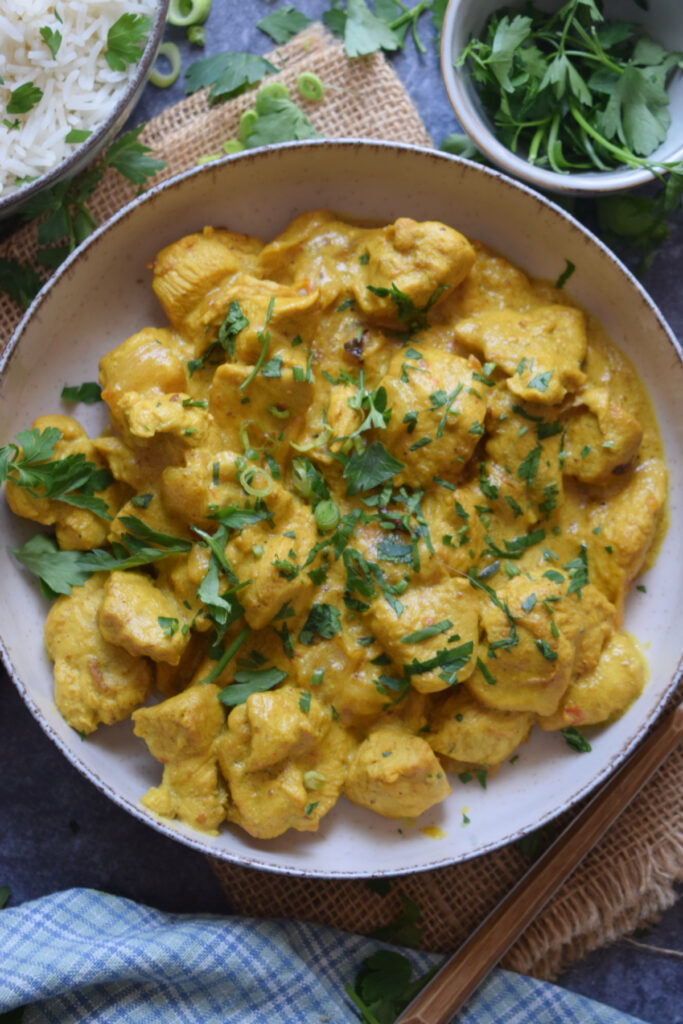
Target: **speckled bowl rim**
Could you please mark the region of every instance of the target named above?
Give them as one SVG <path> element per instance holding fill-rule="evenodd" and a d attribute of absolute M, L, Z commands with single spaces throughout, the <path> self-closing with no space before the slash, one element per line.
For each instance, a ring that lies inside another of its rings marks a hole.
<path fill-rule="evenodd" d="M 561 174 L 533 165 L 504 146 L 488 127 L 482 111 L 471 101 L 464 84 L 467 73 L 463 68 L 454 68 L 453 35 L 461 0 L 449 0 L 444 18 L 440 46 L 441 76 L 450 102 L 459 124 L 479 150 L 494 164 L 513 177 L 521 179 L 536 188 L 545 189 L 564 195 L 606 195 L 622 192 L 655 180 L 655 173 L 645 169 L 638 169 Z M 683 159 L 683 142 L 666 157 L 668 162 Z"/>
<path fill-rule="evenodd" d="M 94 159 L 106 142 L 113 126 L 122 116 L 128 107 L 132 107 L 138 91 L 144 86 L 144 82 L 155 60 L 165 27 L 168 8 L 170 0 L 157 0 L 157 7 L 148 39 L 135 71 L 124 92 L 101 125 L 54 168 L 9 195 L 0 198 L 0 219 L 18 214 L 23 204 L 61 180 L 75 176 L 90 158 Z"/>
<path fill-rule="evenodd" d="M 655 724 L 683 675 L 683 652 L 660 699 L 640 725 L 631 740 L 622 746 L 586 785 L 528 826 L 511 832 L 472 851 L 458 850 L 453 855 L 392 869 L 320 871 L 313 867 L 287 866 L 263 862 L 256 856 L 247 856 L 214 848 L 202 841 L 200 832 L 195 836 L 179 832 L 172 823 L 157 817 L 120 794 L 83 761 L 55 732 L 14 668 L 4 640 L 0 635 L 0 654 L 10 677 L 33 717 L 74 767 L 117 805 L 165 836 L 213 858 L 282 875 L 332 880 L 393 877 L 434 870 L 464 862 L 500 849 L 548 823 L 578 804 L 597 789 L 634 750 Z M 546 208 L 594 245 L 614 264 L 658 322 L 683 369 L 683 349 L 659 309 L 636 278 L 608 247 L 566 211 L 531 188 L 499 172 L 468 160 L 415 145 L 341 137 L 335 140 L 312 140 L 255 148 L 188 170 L 152 187 L 142 196 L 131 201 L 97 230 L 68 257 L 30 304 L 0 358 L 0 379 L 4 375 L 16 352 L 27 326 L 50 292 L 79 260 L 88 258 L 88 250 L 103 235 L 134 215 L 138 207 L 152 201 L 158 194 L 181 186 L 186 181 L 199 175 L 210 174 L 217 167 L 239 161 L 257 164 L 289 149 L 337 148 L 419 154 L 427 160 L 463 165 L 497 182 L 500 188 L 521 191 Z"/>

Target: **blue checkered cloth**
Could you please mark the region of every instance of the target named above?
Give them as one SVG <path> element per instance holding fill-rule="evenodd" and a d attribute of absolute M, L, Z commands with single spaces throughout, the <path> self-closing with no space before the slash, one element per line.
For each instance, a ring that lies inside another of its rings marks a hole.
<path fill-rule="evenodd" d="M 23 1024 L 105 1024 L 350 1024 L 358 1024 L 358 1015 L 343 991 L 367 956 L 386 945 L 358 936 L 302 922 L 166 914 L 119 897 L 75 888 L 0 912 L 0 1012 L 24 1006 Z M 461 1024 L 634 1024 L 635 1019 L 555 986 L 498 969 L 455 1020 Z M 416 972 L 423 973 L 439 959 L 433 955 L 405 950 Z"/>

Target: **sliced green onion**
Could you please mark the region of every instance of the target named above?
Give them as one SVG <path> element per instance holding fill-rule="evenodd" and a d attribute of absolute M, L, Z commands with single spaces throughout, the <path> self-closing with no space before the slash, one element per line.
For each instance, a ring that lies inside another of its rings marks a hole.
<path fill-rule="evenodd" d="M 264 553 L 264 546 L 260 544 L 257 544 L 252 547 L 252 553 L 255 558 L 261 558 Z"/>
<path fill-rule="evenodd" d="M 255 103 L 257 115 L 268 113 L 267 106 L 268 101 L 274 99 L 291 99 L 290 92 L 284 84 L 279 82 L 270 82 L 261 88 L 257 94 Z"/>
<path fill-rule="evenodd" d="M 243 143 L 237 139 L 227 139 L 222 145 L 223 151 L 228 155 L 243 151 L 245 147 Z"/>
<path fill-rule="evenodd" d="M 312 673 L 311 686 L 318 686 L 322 684 L 324 673 L 324 669 L 317 669 Z"/>
<path fill-rule="evenodd" d="M 291 410 L 287 408 L 283 409 L 279 409 L 276 405 L 270 405 L 267 410 L 270 414 L 279 419 L 288 419 L 291 415 Z"/>
<path fill-rule="evenodd" d="M 239 474 L 239 482 L 245 492 L 252 496 L 261 498 L 269 495 L 272 491 L 274 486 L 274 482 L 271 476 L 265 469 L 258 467 L 256 468 L 248 467 Z M 264 478 L 265 482 L 264 486 L 258 487 L 251 482 L 258 473 Z"/>
<path fill-rule="evenodd" d="M 241 116 L 238 131 L 238 138 L 241 143 L 246 144 L 250 135 L 251 134 L 258 119 L 258 115 L 255 109 L 248 109 L 243 112 Z"/>
<path fill-rule="evenodd" d="M 204 47 L 206 42 L 205 29 L 202 25 L 195 25 L 188 26 L 187 31 L 187 37 L 190 44 L 199 47 Z"/>
<path fill-rule="evenodd" d="M 184 27 L 202 23 L 207 19 L 211 9 L 211 0 L 170 0 L 167 17 L 167 21 L 172 25 Z"/>
<path fill-rule="evenodd" d="M 298 444 L 290 440 L 290 445 L 298 451 L 305 452 L 325 445 L 332 435 L 333 433 L 332 428 L 326 424 L 323 428 L 318 438 L 302 444 Z"/>
<path fill-rule="evenodd" d="M 326 88 L 318 75 L 312 72 L 302 72 L 297 79 L 297 89 L 302 99 L 308 100 L 314 102 L 322 100 Z"/>
<path fill-rule="evenodd" d="M 167 88 L 174 84 L 178 78 L 181 66 L 181 58 L 178 46 L 172 42 L 162 42 L 158 48 L 155 62 L 149 74 L 149 81 L 154 85 L 160 88 Z M 165 59 L 169 62 L 170 70 L 165 73 L 160 70 L 157 63 L 160 58 Z"/>
<path fill-rule="evenodd" d="M 338 506 L 334 501 L 327 499 L 319 502 L 315 507 L 314 512 L 314 517 L 319 530 L 324 531 L 328 531 L 334 529 L 338 524 L 340 520 L 340 514 Z"/>
<path fill-rule="evenodd" d="M 221 158 L 223 154 L 216 152 L 217 153 L 205 154 L 197 158 L 196 163 L 197 165 L 203 164 L 217 160 Z"/>
<path fill-rule="evenodd" d="M 311 791 L 320 791 L 327 780 L 325 775 L 314 770 L 308 770 L 303 775 L 303 783 L 306 790 Z"/>

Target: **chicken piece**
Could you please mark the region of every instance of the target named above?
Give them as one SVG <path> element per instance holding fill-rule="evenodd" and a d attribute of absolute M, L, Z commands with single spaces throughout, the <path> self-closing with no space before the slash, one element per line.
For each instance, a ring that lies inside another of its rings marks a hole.
<path fill-rule="evenodd" d="M 10 475 L 6 483 L 6 497 L 9 505 L 14 513 L 44 525 L 55 525 L 58 544 L 62 550 L 89 550 L 105 543 L 109 527 L 107 517 L 57 499 L 35 496 L 26 488 L 15 483 Z M 48 415 L 37 418 L 34 422 L 32 429 L 42 432 L 49 429 L 59 430 L 60 436 L 55 445 L 53 454 L 46 462 L 57 462 L 70 456 L 80 456 L 100 470 L 106 481 L 107 475 L 103 461 L 83 428 L 71 417 L 60 415 Z M 104 501 L 109 518 L 115 514 L 129 492 L 127 488 L 119 484 L 111 484 L 95 492 L 94 496 Z"/>
<path fill-rule="evenodd" d="M 243 448 L 239 432 L 245 427 L 262 434 L 265 443 L 274 443 L 285 423 L 288 431 L 302 424 L 305 413 L 313 398 L 313 384 L 304 367 L 305 353 L 301 362 L 295 358 L 284 363 L 281 357 L 264 366 L 258 375 L 244 387 L 245 383 L 253 373 L 254 367 L 236 363 L 225 363 L 215 371 L 209 394 L 210 411 L 223 436 L 226 447 L 240 452 Z M 290 413 L 285 420 L 277 416 L 277 412 Z M 248 398 L 248 404 L 242 404 L 242 398 Z"/>
<path fill-rule="evenodd" d="M 536 307 L 523 313 L 507 309 L 496 312 L 481 312 L 457 323 L 454 329 L 456 340 L 484 355 L 488 362 L 493 362 L 508 375 L 507 386 L 517 396 L 528 401 L 552 406 L 561 402 L 567 393 L 575 392 L 585 383 L 586 377 L 580 366 L 586 357 L 587 340 L 584 314 L 577 308 L 555 305 Z"/>
<path fill-rule="evenodd" d="M 99 628 L 105 640 L 112 644 L 122 647 L 133 656 L 146 656 L 154 660 L 177 666 L 189 640 L 189 629 L 186 620 L 186 610 L 171 595 L 160 590 L 150 577 L 138 572 L 115 570 L 108 576 L 104 591 L 104 598 L 98 616 Z"/>
<path fill-rule="evenodd" d="M 290 346 L 297 336 L 308 345 L 312 342 L 320 301 L 318 290 L 309 288 L 293 288 L 268 280 L 263 280 L 246 273 L 238 273 L 207 294 L 185 320 L 182 333 L 194 345 L 196 357 L 203 358 L 211 345 L 217 346 L 204 363 L 208 365 L 220 361 L 221 349 L 229 353 L 230 357 L 242 363 L 255 363 L 261 353 L 264 336 L 268 336 L 271 353 Z"/>
<path fill-rule="evenodd" d="M 382 712 L 390 698 L 377 687 L 376 681 L 380 672 L 391 674 L 391 667 L 378 668 L 371 660 L 383 654 L 382 649 L 377 643 L 361 644 L 357 641 L 363 636 L 363 627 L 348 622 L 342 630 L 330 639 L 322 639 L 310 646 L 297 644 L 292 666 L 298 685 L 303 689 L 312 689 L 320 701 L 333 706 L 342 726 L 364 726 Z M 315 672 L 323 672 L 319 682 Z"/>
<path fill-rule="evenodd" d="M 425 536 L 421 536 L 414 549 L 414 539 L 399 529 L 393 534 L 382 528 L 377 521 L 357 524 L 354 533 L 354 546 L 369 563 L 377 564 L 389 585 L 402 587 L 408 577 L 412 585 L 432 586 L 447 579 L 448 572 L 441 559 L 441 550 L 446 550 L 445 546 L 439 547 L 438 538 L 430 534 L 432 552 Z M 398 520 L 406 507 L 397 503 L 390 514 Z M 471 559 L 467 564 L 469 569 Z"/>
<path fill-rule="evenodd" d="M 225 728 L 225 712 L 218 698 L 219 688 L 210 684 L 191 687 L 153 707 L 139 709 L 132 715 L 135 735 L 144 739 L 152 755 L 164 765 L 161 784 L 148 790 L 140 802 L 159 816 L 178 819 L 196 829 L 215 835 L 220 824 L 224 820 L 227 795 L 218 771 L 216 749 Z"/>
<path fill-rule="evenodd" d="M 362 312 L 372 320 L 393 329 L 414 325 L 415 321 L 423 322 L 425 313 L 438 302 L 442 294 L 458 285 L 466 276 L 474 263 L 474 251 L 465 237 L 450 227 L 438 222 L 417 222 L 409 218 L 402 218 L 384 228 L 367 230 L 358 238 L 358 249 L 363 251 L 364 260 L 357 259 L 352 268 L 351 292 Z"/>
<path fill-rule="evenodd" d="M 358 240 L 363 235 L 363 229 L 340 221 L 331 213 L 322 209 L 300 214 L 272 241 L 265 246 L 259 255 L 259 269 L 261 276 L 297 287 L 318 290 L 322 307 L 328 307 L 337 302 L 346 287 L 351 266 L 357 261 Z"/>
<path fill-rule="evenodd" d="M 522 403 L 504 387 L 496 386 L 490 397 L 486 423 L 487 436 L 485 445 L 486 461 L 482 463 L 480 478 L 485 476 L 498 493 L 485 493 L 485 504 L 491 505 L 495 514 L 492 519 L 490 532 L 499 547 L 534 524 L 550 519 L 554 510 L 563 500 L 563 481 L 560 455 L 564 425 L 556 411 L 536 404 Z"/>
<path fill-rule="evenodd" d="M 204 660 L 206 651 L 205 644 L 199 632 L 193 631 L 177 665 L 173 665 L 160 661 L 154 662 L 155 687 L 165 697 L 175 696 L 190 685 L 199 666 Z M 206 629 L 210 628 L 210 624 L 207 620 Z"/>
<path fill-rule="evenodd" d="M 612 474 L 623 472 L 633 460 L 639 448 L 643 435 L 642 425 L 632 415 L 611 400 L 608 388 L 587 388 L 577 400 L 577 409 L 570 416 L 563 447 L 564 455 L 563 472 L 585 483 L 594 484 L 606 483 Z"/>
<path fill-rule="evenodd" d="M 617 626 L 617 613 L 615 607 L 595 585 L 589 583 L 581 588 L 580 597 L 576 592 L 553 604 L 554 618 L 558 628 L 565 636 L 574 637 L 575 655 L 573 675 L 582 674 L 590 671 L 597 665 L 606 642 Z"/>
<path fill-rule="evenodd" d="M 381 382 L 387 393 L 387 408 L 391 410 L 391 417 L 382 435 L 391 451 L 406 468 L 395 477 L 397 483 L 430 485 L 435 475 L 457 480 L 482 435 L 487 403 L 477 388 L 472 376 L 478 365 L 439 349 L 419 345 L 419 348 L 399 349 L 393 357 Z"/>
<path fill-rule="evenodd" d="M 428 743 L 423 739 L 395 726 L 386 726 L 371 732 L 349 758 L 344 794 L 353 802 L 385 817 L 392 818 L 416 817 L 450 795 L 451 789 L 442 767 Z"/>
<path fill-rule="evenodd" d="M 273 838 L 292 828 L 298 831 L 316 831 L 321 819 L 337 801 L 343 783 L 345 760 L 351 740 L 332 719 L 331 713 L 309 692 L 286 687 L 274 691 L 253 694 L 232 711 L 228 719 L 228 730 L 217 746 L 221 769 L 229 785 L 231 800 L 227 816 L 257 839 Z"/>
<path fill-rule="evenodd" d="M 182 332 L 188 316 L 206 295 L 227 279 L 244 269 L 250 269 L 255 263 L 262 244 L 257 239 L 221 230 L 217 231 L 209 227 L 202 232 L 188 235 L 163 249 L 156 256 L 153 266 L 154 271 L 153 288 L 171 324 Z"/>
<path fill-rule="evenodd" d="M 464 765 L 494 766 L 503 762 L 521 743 L 526 742 L 534 720 L 533 713 L 501 711 L 479 704 L 464 687 L 459 687 L 434 709 L 429 721 L 430 731 L 424 736 L 434 751 Z"/>
<path fill-rule="evenodd" d="M 187 448 L 201 447 L 205 442 L 210 428 L 210 417 L 206 410 L 196 405 L 189 395 L 182 392 L 163 394 L 157 391 L 149 391 L 142 394 L 130 390 L 119 398 L 119 412 L 122 420 L 121 427 L 124 439 L 134 449 L 166 442 L 164 448 L 171 446 L 177 460 L 176 451 L 183 454 Z"/>
<path fill-rule="evenodd" d="M 371 631 L 393 662 L 410 670 L 412 686 L 420 692 L 427 693 L 445 689 L 470 676 L 477 661 L 479 610 L 479 600 L 470 587 L 458 579 L 450 579 L 434 586 L 410 587 L 401 598 L 403 609 L 400 618 L 383 598 L 373 602 L 367 616 Z"/>
<path fill-rule="evenodd" d="M 95 574 L 82 586 L 74 587 L 70 595 L 58 597 L 49 612 L 45 625 L 45 641 L 49 655 L 54 660 L 55 702 L 60 713 L 71 727 L 84 734 L 92 733 L 100 723 L 111 724 L 127 718 L 132 710 L 145 702 L 152 690 L 152 669 L 146 660 L 132 656 L 121 648 L 110 644 L 102 636 L 98 627 L 98 615 L 104 596 L 105 574 Z"/>
<path fill-rule="evenodd" d="M 478 313 L 505 309 L 527 311 L 539 305 L 539 299 L 528 276 L 503 257 L 476 240 L 471 243 L 475 253 L 475 261 L 469 273 L 452 295 L 447 296 L 437 309 L 433 318 L 437 322 L 444 318 L 450 322 L 458 316 L 469 317 Z"/>
<path fill-rule="evenodd" d="M 247 527 L 235 535 L 226 545 L 225 554 L 236 575 L 243 580 L 251 580 L 250 586 L 240 592 L 240 599 L 245 609 L 245 618 L 252 629 L 259 629 L 268 624 L 286 602 L 290 602 L 296 611 L 301 610 L 311 592 L 312 582 L 302 568 L 317 539 L 315 522 L 309 508 L 277 484 L 268 496 L 267 505 L 273 518 L 271 523 L 263 521 Z"/>
<path fill-rule="evenodd" d="M 557 627 L 552 629 L 553 615 L 550 609 L 562 592 L 548 579 L 532 581 L 523 575 L 515 578 L 497 592 L 496 603 L 488 601 L 482 608 L 482 623 L 485 635 L 481 643 L 482 652 L 488 647 L 486 656 L 480 656 L 477 667 L 465 684 L 475 698 L 488 707 L 505 711 L 530 712 L 546 715 L 554 713 L 570 681 L 575 659 L 575 632 L 566 635 Z"/>
<path fill-rule="evenodd" d="M 215 529 L 216 521 L 209 518 L 210 509 L 242 504 L 245 495 L 237 479 L 236 454 L 227 450 L 215 452 L 204 448 L 187 451 L 184 465 L 166 467 L 161 473 L 161 495 L 164 506 L 172 515 L 185 523 Z"/>
<path fill-rule="evenodd" d="M 479 559 L 485 544 L 485 530 L 475 505 L 482 504 L 480 496 L 470 484 L 458 487 L 455 493 L 441 486 L 431 489 L 424 498 L 422 505 L 424 515 L 429 525 L 431 539 L 437 561 L 454 571 L 466 574 Z"/>
<path fill-rule="evenodd" d="M 604 648 L 596 666 L 571 682 L 556 714 L 538 719 L 541 728 L 548 731 L 575 726 L 599 724 L 616 718 L 632 704 L 641 694 L 647 677 L 647 668 L 645 660 L 633 639 L 626 633 L 621 632 L 612 635 Z"/>
<path fill-rule="evenodd" d="M 595 526 L 588 539 L 588 558 L 592 580 L 617 607 L 619 620 L 624 598 L 628 587 L 642 569 L 650 549 L 656 540 L 666 505 L 667 491 L 667 468 L 662 460 L 654 458 L 641 463 L 630 476 L 621 491 L 610 498 L 610 503 L 600 508 L 594 518 Z"/>
<path fill-rule="evenodd" d="M 185 392 L 187 385 L 182 341 L 170 329 L 149 327 L 135 334 L 101 358 L 99 366 L 99 380 L 102 387 L 102 397 L 109 407 L 114 425 L 120 430 L 123 426 L 123 418 L 119 409 L 120 398 L 128 391 L 143 393 L 149 390 L 164 393 Z"/>

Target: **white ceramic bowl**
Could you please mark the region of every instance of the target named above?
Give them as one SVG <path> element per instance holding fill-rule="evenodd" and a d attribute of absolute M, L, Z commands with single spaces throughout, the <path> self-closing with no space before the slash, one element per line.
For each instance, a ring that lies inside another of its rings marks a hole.
<path fill-rule="evenodd" d="M 63 180 L 72 178 L 85 168 L 114 138 L 122 128 L 131 113 L 145 86 L 164 32 L 169 0 L 158 0 L 147 42 L 140 58 L 122 95 L 101 124 L 84 142 L 79 145 L 62 161 L 34 181 L 26 184 L 17 191 L 0 198 L 0 220 L 19 211 L 23 204 L 41 192 Z"/>
<path fill-rule="evenodd" d="M 672 481 L 671 525 L 655 567 L 646 575 L 647 595 L 636 593 L 628 603 L 626 626 L 647 645 L 652 678 L 644 694 L 619 721 L 594 736 L 592 754 L 576 755 L 557 734 L 536 733 L 514 766 L 506 764 L 484 792 L 476 783 L 463 786 L 456 780 L 454 793 L 445 803 L 422 816 L 418 827 L 400 826 L 342 800 L 314 834 L 289 833 L 273 842 L 259 842 L 228 826 L 216 839 L 154 817 L 138 803 L 146 788 L 158 782 L 159 768 L 127 722 L 102 728 L 85 742 L 63 722 L 53 703 L 52 675 L 41 638 L 47 606 L 34 581 L 17 565 L 3 544 L 0 554 L 0 632 L 6 664 L 31 712 L 72 763 L 118 804 L 165 833 L 207 854 L 280 872 L 328 877 L 393 874 L 446 865 L 496 848 L 548 821 L 593 789 L 632 748 L 654 718 L 674 679 L 681 650 L 680 609 L 683 604 L 683 533 L 681 526 L 683 421 L 680 415 L 683 369 L 673 336 L 642 288 L 610 252 L 563 211 L 496 172 L 434 152 L 389 144 L 344 141 L 289 144 L 225 159 L 160 185 L 125 209 L 69 258 L 31 306 L 3 358 L 0 386 L 0 440 L 5 441 L 46 411 L 59 411 L 61 386 L 97 378 L 98 357 L 142 326 L 165 322 L 150 286 L 149 262 L 160 248 L 183 234 L 213 223 L 270 239 L 302 210 L 323 206 L 355 218 L 390 221 L 400 215 L 445 221 L 495 247 L 535 275 L 556 278 L 570 258 L 578 268 L 571 280 L 571 293 L 602 320 L 613 338 L 633 359 L 652 396 L 666 445 Z M 34 525 L 17 519 L 0 503 L 0 531 L 11 547 L 22 543 L 36 531 Z M 90 433 L 105 425 L 101 407 L 78 408 Z M 439 825 L 446 838 L 427 839 L 420 827 Z M 465 806 L 472 824 L 461 827 Z"/>
<path fill-rule="evenodd" d="M 478 36 L 492 11 L 508 5 L 502 0 L 450 0 L 444 20 L 441 41 L 441 68 L 445 87 L 459 124 L 482 153 L 500 168 L 538 188 L 566 194 L 606 194 L 625 190 L 652 180 L 654 175 L 646 169 L 630 169 L 562 174 L 529 163 L 521 153 L 515 154 L 498 140 L 493 123 L 484 109 L 466 66 L 455 69 L 453 63 L 463 51 L 473 35 Z M 632 21 L 645 25 L 650 36 L 670 51 L 683 50 L 683 4 L 678 0 L 649 0 L 647 12 L 633 0 L 606 0 L 604 11 L 606 19 Z M 678 71 L 669 89 L 672 123 L 665 141 L 648 159 L 656 162 L 680 160 L 683 156 L 683 72 Z M 544 11 L 561 7 L 560 0 L 537 0 L 537 6 Z M 514 1 L 508 6 L 523 9 L 523 3 Z"/>

